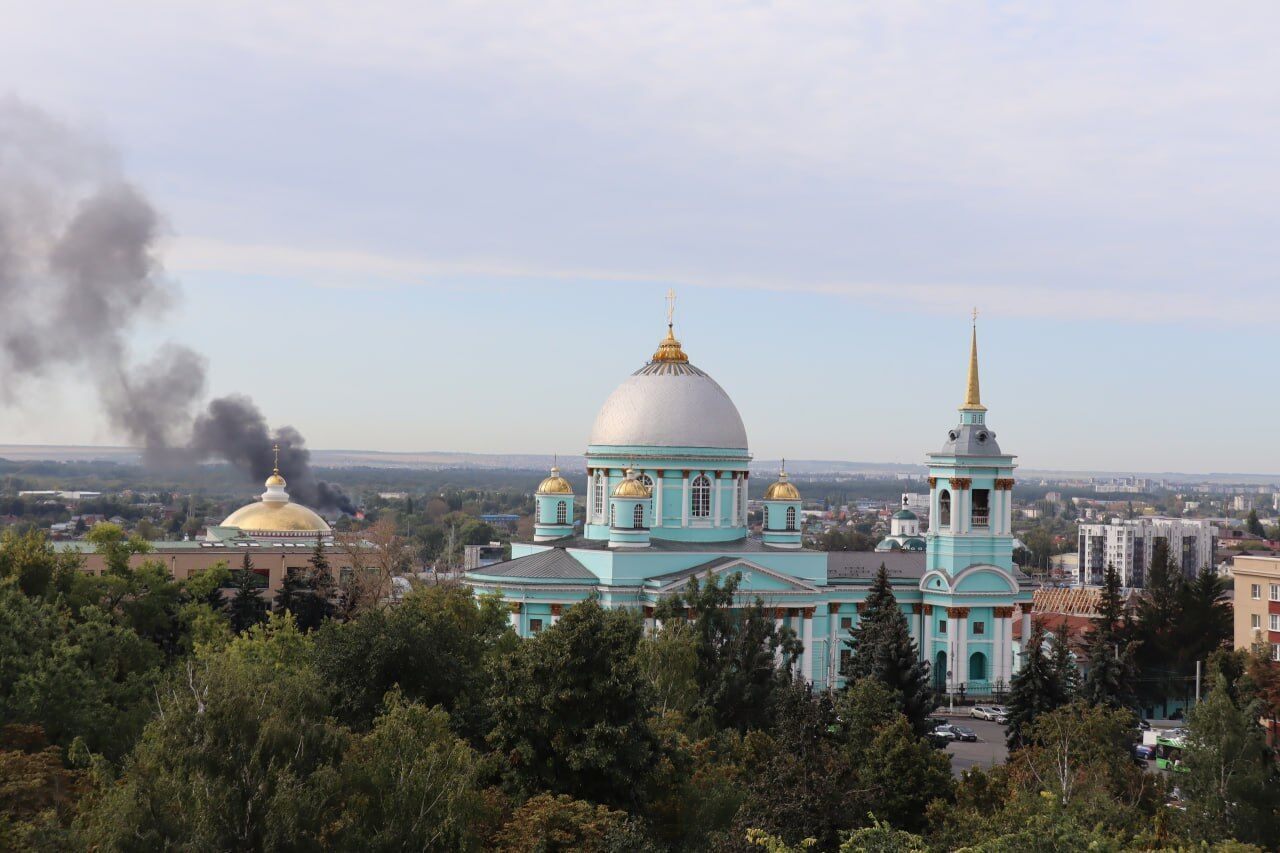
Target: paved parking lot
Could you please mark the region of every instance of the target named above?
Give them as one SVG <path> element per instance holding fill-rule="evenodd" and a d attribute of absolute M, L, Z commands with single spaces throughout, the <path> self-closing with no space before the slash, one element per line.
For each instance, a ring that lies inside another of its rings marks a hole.
<path fill-rule="evenodd" d="M 985 768 L 1005 763 L 1008 753 L 1005 741 L 1005 726 L 989 721 L 956 716 L 947 717 L 948 721 L 974 729 L 979 739 L 975 742 L 951 742 L 946 748 L 952 759 L 953 774 L 958 777 L 965 770 L 976 766 Z"/>

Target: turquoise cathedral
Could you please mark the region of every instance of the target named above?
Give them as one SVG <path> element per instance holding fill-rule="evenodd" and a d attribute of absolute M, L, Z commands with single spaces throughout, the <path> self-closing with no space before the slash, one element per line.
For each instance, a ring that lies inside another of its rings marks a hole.
<path fill-rule="evenodd" d="M 1033 584 L 1013 565 L 1011 515 L 1014 457 L 1001 451 L 980 401 L 976 325 L 971 343 L 966 399 L 941 449 L 928 457 L 932 525 L 922 537 L 925 547 L 877 553 L 821 552 L 802 547 L 800 493 L 783 470 L 764 492 L 764 519 L 759 536 L 753 536 L 746 523 L 750 456 L 745 426 L 732 400 L 714 379 L 689 361 L 669 322 L 666 336 L 648 362 L 621 383 L 605 401 L 591 429 L 581 492 L 556 469 L 538 487 L 533 542 L 512 545 L 512 559 L 469 572 L 465 581 L 479 592 L 499 594 L 509 606 L 512 625 L 521 636 L 530 636 L 555 623 L 565 608 L 594 594 L 605 606 L 637 610 L 652 631 L 656 603 L 683 588 L 690 578 L 741 573 L 740 600 L 745 604 L 760 598 L 780 625 L 790 626 L 804 644 L 800 672 L 817 687 L 838 686 L 848 629 L 854 625 L 876 570 L 884 563 L 922 656 L 931 661 L 936 689 L 982 696 L 1008 685 L 1013 671 L 1012 619 L 1021 618 L 1028 636 Z M 581 535 L 574 524 L 577 502 L 585 512 Z"/>

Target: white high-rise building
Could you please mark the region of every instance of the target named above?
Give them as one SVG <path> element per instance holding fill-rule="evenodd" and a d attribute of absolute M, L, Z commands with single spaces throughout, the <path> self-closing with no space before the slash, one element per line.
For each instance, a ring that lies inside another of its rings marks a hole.
<path fill-rule="evenodd" d="M 1119 573 L 1122 587 L 1141 588 L 1146 587 L 1146 575 L 1151 563 L 1157 540 L 1167 540 L 1171 560 L 1189 580 L 1213 566 L 1217 540 L 1217 529 L 1210 520 L 1183 519 L 1159 517 L 1144 517 L 1130 520 L 1113 519 L 1110 523 L 1080 524 L 1078 530 L 1078 581 L 1084 585 L 1101 585 L 1107 565 L 1113 565 Z"/>

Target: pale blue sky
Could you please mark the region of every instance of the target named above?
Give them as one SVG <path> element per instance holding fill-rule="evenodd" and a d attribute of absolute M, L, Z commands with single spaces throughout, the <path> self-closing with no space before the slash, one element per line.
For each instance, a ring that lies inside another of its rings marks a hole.
<path fill-rule="evenodd" d="M 969 305 L 982 307 L 983 393 L 1004 446 L 1034 468 L 1274 471 L 1276 345 L 1280 110 L 1279 12 L 1266 3 L 848 4 L 606 4 L 214 3 L 1 3 L 0 94 L 13 94 L 108 141 L 167 218 L 166 264 L 184 295 L 163 323 L 137 330 L 139 353 L 170 337 L 209 355 L 212 393 L 248 392 L 276 423 L 294 423 L 316 447 L 573 453 L 582 450 L 595 410 L 616 383 L 643 362 L 661 336 L 666 287 L 679 290 L 678 331 L 695 362 L 713 374 L 740 405 L 755 455 L 915 462 L 941 442 L 962 392 Z M 4 441 L 115 442 L 74 377 L 58 377 L 33 402 L 5 409 Z M 552 377 L 534 364 L 563 364 Z"/>

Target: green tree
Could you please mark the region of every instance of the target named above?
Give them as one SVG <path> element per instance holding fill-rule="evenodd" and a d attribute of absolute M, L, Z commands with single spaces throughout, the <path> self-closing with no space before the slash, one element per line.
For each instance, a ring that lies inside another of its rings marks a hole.
<path fill-rule="evenodd" d="M 331 849 L 383 851 L 402 850 L 464 850 L 477 848 L 476 826 L 484 821 L 485 805 L 478 788 L 479 760 L 471 748 L 451 731 L 449 716 L 444 710 L 405 701 L 397 691 L 387 695 L 386 712 L 377 718 L 371 732 L 353 740 L 333 781 L 332 798 L 341 804 L 322 841 Z"/>
<path fill-rule="evenodd" d="M 266 620 L 268 607 L 263 597 L 260 577 L 255 573 L 253 563 L 249 553 L 244 553 L 241 568 L 232 572 L 232 589 L 234 594 L 226 604 L 233 631 L 241 633 Z"/>
<path fill-rule="evenodd" d="M 75 555 L 68 551 L 56 551 L 44 532 L 39 530 L 28 530 L 23 533 L 9 527 L 0 536 L 0 579 L 13 578 L 23 593 L 32 596 L 44 596 L 53 591 L 55 579 L 60 573 L 77 568 Z"/>
<path fill-rule="evenodd" d="M 1064 617 L 1059 627 L 1050 640 L 1049 660 L 1056 683 L 1058 704 L 1066 704 L 1076 700 L 1080 687 L 1078 666 L 1068 641 L 1070 627 Z"/>
<path fill-rule="evenodd" d="M 542 793 L 531 798 L 518 808 L 498 834 L 492 849 L 497 853 L 628 853 L 656 853 L 657 848 L 647 839 L 645 831 L 638 821 L 625 812 L 567 796 Z"/>
<path fill-rule="evenodd" d="M 1044 653 L 1046 634 L 1043 624 L 1037 621 L 1033 625 L 1031 634 L 1024 644 L 1021 667 L 1012 677 L 1012 687 L 1007 704 L 1008 712 L 1007 742 L 1010 749 L 1016 749 L 1024 743 L 1026 733 L 1040 716 L 1054 710 L 1063 704 L 1063 690 L 1054 661 Z"/>
<path fill-rule="evenodd" d="M 272 617 L 268 623 L 251 627 L 222 650 L 201 653 L 174 669 L 159 694 L 157 714 L 128 758 L 117 783 L 101 786 L 85 801 L 78 832 L 81 845 L 96 849 L 131 849 L 248 850 L 317 848 L 319 833 L 331 815 L 316 774 L 331 775 L 347 743 L 347 734 L 330 720 L 326 689 L 308 665 L 309 641 L 288 617 Z"/>
<path fill-rule="evenodd" d="M 1199 839 L 1214 841 L 1231 838 L 1257 844 L 1267 849 L 1276 849 L 1280 844 L 1280 778 L 1263 729 L 1258 723 L 1262 708 L 1257 700 L 1238 702 L 1232 699 L 1227 680 L 1221 672 L 1213 672 L 1208 696 L 1190 713 L 1185 754 L 1185 765 L 1188 771 L 1182 786 L 1191 825 Z"/>
<path fill-rule="evenodd" d="M 286 572 L 274 603 L 274 610 L 278 613 L 287 611 L 293 615 L 302 630 L 309 631 L 317 628 L 334 613 L 333 599 L 335 595 L 335 586 L 322 541 L 317 537 L 316 545 L 305 569 L 291 569 Z"/>
<path fill-rule="evenodd" d="M 677 624 L 689 619 L 696 642 L 697 663 L 695 675 L 701 694 L 702 707 L 712 715 L 717 727 L 729 727 L 741 731 L 765 725 L 772 693 L 783 683 L 803 648 L 789 628 L 778 629 L 773 619 L 766 615 L 760 598 L 743 608 L 734 601 L 741 582 L 741 573 L 735 573 L 722 579 L 712 576 L 703 582 L 691 577 L 684 592 L 662 600 L 657 610 L 657 618 L 672 624 L 671 631 L 685 631 Z"/>
<path fill-rule="evenodd" d="M 1247 517 L 1246 525 L 1246 529 L 1249 534 L 1261 538 L 1265 537 L 1265 530 L 1260 520 L 1256 509 L 1251 508 Z"/>
<path fill-rule="evenodd" d="M 488 682 L 487 660 L 508 650 L 514 641 L 501 603 L 494 596 L 477 599 L 467 587 L 433 586 L 414 589 L 394 609 L 365 611 L 350 622 L 326 621 L 315 633 L 315 665 L 323 680 L 332 687 L 335 715 L 357 729 L 367 728 L 381 707 L 385 694 L 398 687 L 406 699 L 429 706 L 440 705 L 450 714 L 459 730 L 479 739 L 484 698 Z"/>
<path fill-rule="evenodd" d="M 853 650 L 845 677 L 855 680 L 868 677 L 878 680 L 891 690 L 897 698 L 898 707 L 918 734 L 925 734 L 929 730 L 928 717 L 937 707 L 936 697 L 929 685 L 930 664 L 920 659 L 919 651 L 891 588 L 886 567 L 882 563 L 866 599 L 859 619 L 850 632 L 848 644 Z"/>
<path fill-rule="evenodd" d="M 0 584 L 0 721 L 40 725 L 52 743 L 66 748 L 78 737 L 92 750 L 116 758 L 128 749 L 146 721 L 154 680 L 161 657 L 156 648 L 94 606 L 87 609 L 77 621 L 49 603 L 24 596 L 11 584 Z"/>
<path fill-rule="evenodd" d="M 138 535 L 126 536 L 122 528 L 117 525 L 103 522 L 95 525 L 86 536 L 86 540 L 93 544 L 96 552 L 103 556 L 108 574 L 123 575 L 128 574 L 132 556 L 148 553 L 152 550 L 150 544 Z"/>
<path fill-rule="evenodd" d="M 635 805 L 643 799 L 656 755 L 656 739 L 649 725 L 645 686 L 635 658 L 642 632 L 638 619 L 629 612 L 605 609 L 593 598 L 570 607 L 556 624 L 523 643 L 496 667 L 491 703 L 493 726 L 487 740 L 501 760 L 507 784 L 519 794 L 550 791 L 611 805 Z"/>
<path fill-rule="evenodd" d="M 1114 566 L 1109 564 L 1105 574 L 1098 614 L 1091 620 L 1091 626 L 1086 636 L 1090 666 L 1081 691 L 1082 698 L 1093 704 L 1106 704 L 1114 707 L 1135 708 L 1138 700 L 1134 692 L 1137 669 L 1134 657 L 1134 645 L 1127 637 L 1123 622 L 1124 608 L 1119 578 Z"/>

